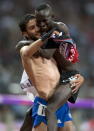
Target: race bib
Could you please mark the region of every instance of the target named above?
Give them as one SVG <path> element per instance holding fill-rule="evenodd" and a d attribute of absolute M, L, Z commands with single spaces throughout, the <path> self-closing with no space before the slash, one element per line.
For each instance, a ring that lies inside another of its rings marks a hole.
<path fill-rule="evenodd" d="M 44 104 L 39 103 L 39 105 L 38 109 L 37 114 L 41 116 L 45 116 L 45 113 L 47 106 L 43 105 Z"/>

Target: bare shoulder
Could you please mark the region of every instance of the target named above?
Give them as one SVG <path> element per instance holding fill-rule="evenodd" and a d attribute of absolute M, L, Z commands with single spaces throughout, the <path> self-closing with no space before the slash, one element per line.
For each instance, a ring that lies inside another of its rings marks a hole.
<path fill-rule="evenodd" d="M 66 24 L 62 22 L 57 22 L 57 24 L 62 26 L 66 26 Z"/>
<path fill-rule="evenodd" d="M 57 24 L 60 29 L 60 30 L 65 32 L 65 34 L 69 35 L 69 31 L 68 27 L 65 23 L 61 22 L 57 22 Z"/>
<path fill-rule="evenodd" d="M 21 47 L 20 51 L 19 51 L 21 56 L 24 56 L 26 53 L 28 49 L 28 46 L 24 46 L 22 47 Z"/>
<path fill-rule="evenodd" d="M 19 53 L 22 47 L 27 46 L 32 43 L 34 42 L 30 40 L 22 40 L 18 42 L 15 48 L 18 53 Z"/>

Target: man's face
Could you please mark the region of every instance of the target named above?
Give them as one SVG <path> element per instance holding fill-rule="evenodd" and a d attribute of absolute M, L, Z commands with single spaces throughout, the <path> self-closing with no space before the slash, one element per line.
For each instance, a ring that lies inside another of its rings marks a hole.
<path fill-rule="evenodd" d="M 49 11 L 48 12 L 46 11 L 47 12 L 43 11 L 39 11 L 41 12 L 37 12 L 36 15 L 37 23 L 43 33 L 44 32 L 49 31 L 52 27 L 52 18 Z"/>
<path fill-rule="evenodd" d="M 36 39 L 40 38 L 40 36 L 41 36 L 39 31 L 39 27 L 37 26 L 36 19 L 32 19 L 31 21 L 30 19 L 26 26 L 26 34 L 29 39 L 38 40 Z"/>

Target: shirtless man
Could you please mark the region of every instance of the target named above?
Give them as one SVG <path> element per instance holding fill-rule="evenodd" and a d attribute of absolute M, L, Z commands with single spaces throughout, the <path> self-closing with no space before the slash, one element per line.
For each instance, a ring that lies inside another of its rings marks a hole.
<path fill-rule="evenodd" d="M 26 31 L 23 31 L 23 35 L 26 37 L 28 37 L 28 39 L 33 40 L 31 43 L 31 44 L 24 46 L 20 49 L 20 53 L 22 61 L 23 66 L 26 71 L 28 75 L 30 80 L 36 89 L 40 97 L 41 98 L 37 97 L 35 100 L 35 101 L 37 104 L 36 99 L 39 103 L 40 107 L 42 106 L 41 101 L 43 101 L 43 99 L 48 100 L 48 99 L 51 95 L 53 91 L 54 89 L 55 91 L 56 86 L 59 82 L 60 76 L 59 69 L 58 71 L 57 65 L 54 59 L 53 58 L 49 59 L 47 59 L 43 57 L 41 57 L 40 46 L 42 46 L 44 44 L 44 40 L 48 39 L 51 34 L 51 33 L 44 35 L 46 36 L 41 37 L 40 32 L 39 34 L 39 29 L 36 24 L 36 18 L 35 20 L 33 16 L 33 19 L 28 22 L 26 26 Z M 43 129 L 43 123 L 40 123 L 40 126 L 35 127 L 33 130 L 36 130 L 41 131 L 45 129 L 45 126 Z M 28 19 L 30 17 L 29 15 Z M 46 107 L 46 105 L 43 106 Z M 35 117 L 34 115 L 33 117 Z M 53 34 L 53 31 L 52 32 Z M 39 40 L 36 40 L 37 39 Z M 33 42 L 34 41 L 36 42 Z"/>
<path fill-rule="evenodd" d="M 49 59 L 42 58 L 40 55 L 40 52 L 36 53 L 35 53 L 37 48 L 38 50 L 42 44 L 43 46 L 43 43 L 41 39 L 38 40 L 27 46 L 22 47 L 20 51 L 21 53 L 22 60 L 24 67 L 25 68 L 28 75 L 30 79 L 33 83 L 33 84 L 36 88 L 36 89 L 38 92 L 40 97 L 43 98 L 48 99 L 50 95 L 51 95 L 54 90 L 54 89 L 58 82 L 60 77 L 59 71 L 58 71 L 56 63 L 54 59 L 53 58 Z M 23 35 L 29 39 L 31 39 L 36 40 L 39 36 L 40 38 L 39 30 L 37 26 L 36 25 L 35 19 L 30 21 L 28 22 L 30 23 L 26 22 L 28 23 L 26 27 L 27 31 L 23 31 Z M 44 80 L 48 82 L 49 83 L 39 82 L 43 79 Z M 49 76 L 49 73 L 52 71 L 52 75 L 50 77 Z M 43 130 L 37 127 L 37 129 L 42 131 Z M 47 72 L 43 72 L 43 70 L 45 70 L 46 68 Z M 54 73 L 53 67 L 56 71 Z M 44 79 L 43 75 L 46 76 L 45 78 Z M 44 87 L 47 87 L 48 85 L 48 89 Z M 49 79 L 47 78 L 46 77 L 48 77 L 50 78 Z M 57 80 L 54 82 L 52 81 Z M 33 25 L 33 26 L 30 25 L 34 24 Z M 54 75 L 55 75 L 56 75 L 55 78 Z M 41 123 L 42 125 L 44 124 L 42 123 Z M 29 64 L 29 69 L 28 67 Z M 40 77 L 42 78 L 41 80 Z M 47 64 L 47 68 L 46 66 Z M 51 69 L 52 66 L 52 70 Z M 48 71 L 48 75 L 47 73 Z M 36 75 L 36 79 L 35 77 Z M 53 80 L 53 76 L 54 78 Z M 40 127 L 42 127 L 41 125 Z"/>

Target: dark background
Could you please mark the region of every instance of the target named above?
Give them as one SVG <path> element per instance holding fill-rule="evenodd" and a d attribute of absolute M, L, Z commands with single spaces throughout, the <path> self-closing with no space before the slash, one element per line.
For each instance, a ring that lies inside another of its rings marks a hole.
<path fill-rule="evenodd" d="M 28 13 L 34 13 L 35 8 L 42 3 L 47 3 L 51 5 L 52 6 L 56 21 L 57 20 L 66 23 L 69 28 L 72 38 L 76 41 L 79 52 L 79 59 L 80 59 L 77 67 L 84 76 L 85 78 L 85 82 L 80 91 L 79 98 L 89 98 L 94 99 L 94 0 L 25 0 L 0 0 L 0 93 L 1 95 L 6 94 L 14 94 L 18 95 L 22 94 L 22 90 L 20 88 L 19 84 L 21 77 L 21 76 L 23 69 L 21 63 L 20 58 L 16 52 L 15 50 L 15 46 L 17 43 L 21 38 L 21 33 L 19 29 L 18 24 L 21 18 L 24 15 Z M 1 124 L 0 125 L 3 130 L 4 131 L 14 131 L 19 130 L 20 124 L 22 122 L 24 114 L 28 106 L 6 105 L 4 103 L 0 105 L 0 120 Z M 78 129 L 78 131 L 93 131 L 94 126 L 94 114 L 93 109 L 72 109 L 72 112 L 74 117 L 74 121 Z M 92 126 L 93 128 L 91 129 L 86 128 L 91 121 L 92 119 Z M 13 122 L 17 125 L 16 129 L 14 129 Z"/>

